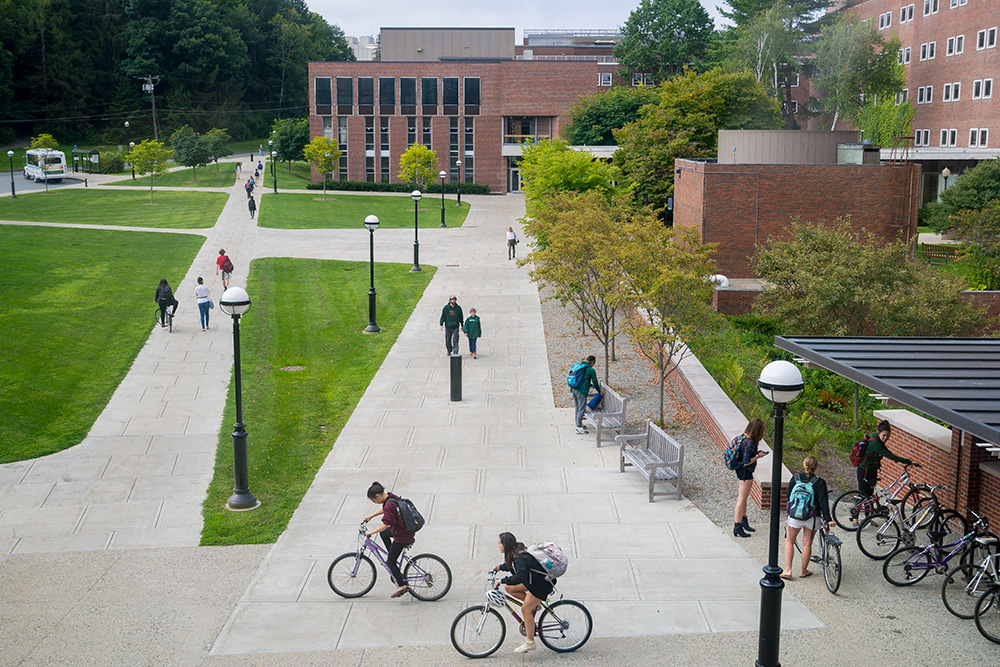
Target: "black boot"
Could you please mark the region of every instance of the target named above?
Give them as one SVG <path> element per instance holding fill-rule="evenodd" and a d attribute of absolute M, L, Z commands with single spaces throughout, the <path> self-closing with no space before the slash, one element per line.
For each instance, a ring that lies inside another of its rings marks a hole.
<path fill-rule="evenodd" d="M 750 537 L 750 535 L 744 531 L 742 523 L 734 523 L 734 528 L 733 532 L 734 536 L 746 538 Z"/>
<path fill-rule="evenodd" d="M 741 525 L 744 531 L 751 533 L 756 531 L 748 524 L 748 520 L 745 515 L 742 520 Z"/>

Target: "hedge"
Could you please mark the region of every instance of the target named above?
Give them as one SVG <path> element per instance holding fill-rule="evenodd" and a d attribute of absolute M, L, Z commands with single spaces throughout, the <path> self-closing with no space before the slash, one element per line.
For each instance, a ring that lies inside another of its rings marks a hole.
<path fill-rule="evenodd" d="M 327 191 L 359 191 L 408 193 L 413 191 L 412 184 L 400 183 L 367 182 L 345 181 L 332 181 L 328 180 L 326 186 Z M 489 186 L 484 184 L 462 183 L 462 194 L 490 194 Z M 430 184 L 422 192 L 423 194 L 440 193 L 442 189 L 440 184 Z M 457 184 L 445 184 L 444 189 L 445 194 L 457 194 Z M 314 190 L 323 190 L 323 182 L 306 184 L 307 189 Z"/>

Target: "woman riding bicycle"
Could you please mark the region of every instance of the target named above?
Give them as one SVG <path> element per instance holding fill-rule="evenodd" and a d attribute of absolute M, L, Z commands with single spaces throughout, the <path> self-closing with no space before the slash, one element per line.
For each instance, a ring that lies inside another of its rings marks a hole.
<path fill-rule="evenodd" d="M 791 478 L 788 485 L 790 490 L 800 481 L 812 485 L 813 499 L 813 516 L 807 519 L 799 519 L 791 516 L 787 517 L 785 548 L 785 568 L 780 577 L 788 580 L 792 579 L 792 564 L 795 540 L 801 530 L 803 531 L 801 572 L 800 578 L 811 576 L 812 572 L 807 569 L 812 553 L 813 538 L 820 527 L 820 517 L 831 527 L 835 525 L 830 513 L 827 484 L 823 479 L 815 475 L 818 463 L 816 457 L 808 456 L 803 462 L 804 473 L 798 473 Z"/>
<path fill-rule="evenodd" d="M 161 328 L 166 327 L 166 311 L 167 307 L 172 306 L 171 314 L 175 313 L 179 304 L 177 300 L 173 297 L 172 291 L 165 277 L 160 282 L 155 294 L 154 301 L 159 305 Z"/>
<path fill-rule="evenodd" d="M 522 618 L 524 622 L 526 641 L 514 649 L 516 653 L 524 653 L 534 649 L 535 623 L 534 613 L 541 601 L 546 600 L 553 590 L 553 584 L 547 580 L 541 566 L 536 559 L 527 552 L 524 544 L 517 541 L 514 535 L 509 532 L 499 534 L 498 547 L 504 555 L 504 562 L 495 569 L 513 573 L 511 575 L 500 580 L 509 594 L 522 601 Z"/>
<path fill-rule="evenodd" d="M 371 536 L 379 532 L 387 552 L 387 563 L 392 577 L 398 588 L 390 597 L 397 598 L 408 592 L 408 587 L 403 583 L 404 579 L 399 569 L 398 560 L 405 547 L 413 543 L 415 538 L 413 534 L 406 532 L 396 501 L 397 496 L 385 490 L 382 484 L 375 481 L 367 491 L 367 497 L 371 502 L 381 505 L 382 509 L 364 518 L 366 523 L 377 516 L 382 515 L 382 523 L 378 528 L 366 531 L 366 535 Z M 389 535 L 384 531 L 389 530 Z"/>

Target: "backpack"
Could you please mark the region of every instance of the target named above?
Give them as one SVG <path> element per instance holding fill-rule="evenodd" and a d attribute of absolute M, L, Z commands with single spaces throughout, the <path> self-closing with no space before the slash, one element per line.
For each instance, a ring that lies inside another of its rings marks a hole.
<path fill-rule="evenodd" d="M 425 522 L 423 517 L 412 502 L 408 499 L 397 496 L 395 499 L 400 517 L 405 531 L 412 534 L 417 532 L 424 526 Z"/>
<path fill-rule="evenodd" d="M 724 458 L 726 469 L 735 471 L 743 466 L 742 462 L 741 451 L 744 435 L 741 434 L 734 437 L 727 448 L 724 451 Z"/>
<path fill-rule="evenodd" d="M 569 388 L 578 389 L 584 385 L 585 369 L 589 366 L 584 363 L 576 363 L 571 368 L 568 375 L 567 381 Z"/>
<path fill-rule="evenodd" d="M 793 484 L 788 494 L 788 500 L 786 509 L 788 517 L 801 520 L 807 520 L 813 518 L 816 512 L 813 483 L 817 477 L 811 476 L 807 479 L 803 479 L 800 473 L 792 478 Z"/>
<path fill-rule="evenodd" d="M 867 456 L 865 454 L 869 437 L 865 436 L 853 446 L 850 456 L 850 461 L 851 465 L 856 467 L 860 465 Z"/>
<path fill-rule="evenodd" d="M 221 266 L 222 271 L 224 271 L 228 273 L 232 273 L 234 269 L 233 265 L 231 261 L 228 256 L 225 256 Z"/>
<path fill-rule="evenodd" d="M 536 544 L 526 547 L 526 552 L 536 560 L 539 564 L 543 568 L 546 580 L 551 583 L 555 583 L 556 579 L 565 573 L 568 565 L 568 559 L 560 548 L 552 542 L 541 542 Z"/>

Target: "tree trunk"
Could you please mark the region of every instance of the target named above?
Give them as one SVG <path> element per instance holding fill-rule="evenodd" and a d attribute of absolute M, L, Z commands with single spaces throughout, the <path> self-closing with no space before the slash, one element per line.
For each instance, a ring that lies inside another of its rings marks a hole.
<path fill-rule="evenodd" d="M 326 174 L 323 174 L 323 199 L 326 200 Z"/>

